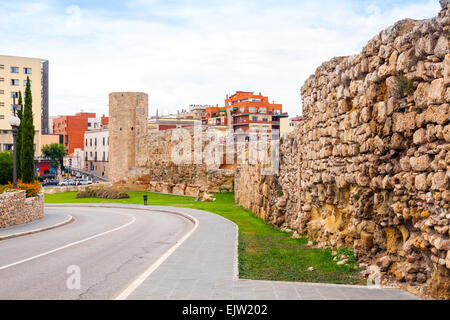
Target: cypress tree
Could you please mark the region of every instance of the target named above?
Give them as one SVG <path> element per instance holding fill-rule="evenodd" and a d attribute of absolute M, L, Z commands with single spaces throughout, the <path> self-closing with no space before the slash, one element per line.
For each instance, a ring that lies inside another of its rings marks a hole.
<path fill-rule="evenodd" d="M 18 131 L 16 141 L 16 154 L 17 160 L 16 158 L 17 170 L 17 177 L 19 180 L 22 179 L 22 157 L 23 159 L 22 150 L 22 137 L 23 117 L 23 110 L 18 110 L 17 113 L 18 118 L 22 121 L 18 129 Z M 19 91 L 18 105 L 22 105 L 22 103 L 23 103 L 21 91 Z"/>
<path fill-rule="evenodd" d="M 29 77 L 27 77 L 27 82 L 26 84 L 24 109 L 23 116 L 22 139 L 22 178 L 23 182 L 27 183 L 34 182 L 35 178 L 34 173 L 34 136 L 35 134 L 34 129 L 32 107 L 32 97 Z"/>

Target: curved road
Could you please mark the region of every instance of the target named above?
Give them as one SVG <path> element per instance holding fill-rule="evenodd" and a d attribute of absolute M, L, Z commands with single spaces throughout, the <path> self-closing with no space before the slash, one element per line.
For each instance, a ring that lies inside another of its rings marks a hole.
<path fill-rule="evenodd" d="M 119 208 L 55 207 L 46 209 L 46 213 L 71 213 L 75 221 L 59 228 L 25 236 L 0 241 L 0 299 L 111 299 L 121 292 L 132 281 L 143 272 L 191 229 L 194 223 L 179 215 L 155 211 L 132 210 Z M 80 273 L 80 289 L 67 287 L 67 282 L 74 284 L 78 269 Z"/>

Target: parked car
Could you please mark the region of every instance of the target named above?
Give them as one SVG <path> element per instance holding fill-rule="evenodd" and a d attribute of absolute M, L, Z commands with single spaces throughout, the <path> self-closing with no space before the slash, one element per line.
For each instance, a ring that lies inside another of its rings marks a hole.
<path fill-rule="evenodd" d="M 56 180 L 50 180 L 52 181 L 47 181 L 42 184 L 42 186 L 58 186 L 59 184 L 60 183 Z"/>
<path fill-rule="evenodd" d="M 68 181 L 61 181 L 61 183 L 60 181 L 58 185 L 61 186 L 68 186 L 68 184 L 69 186 Z"/>

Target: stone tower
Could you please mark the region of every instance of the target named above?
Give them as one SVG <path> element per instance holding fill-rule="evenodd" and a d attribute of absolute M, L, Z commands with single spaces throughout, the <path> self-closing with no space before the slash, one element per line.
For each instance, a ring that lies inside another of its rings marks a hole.
<path fill-rule="evenodd" d="M 136 166 L 136 153 L 142 151 L 137 148 L 139 138 L 145 136 L 147 132 L 148 104 L 148 94 L 136 92 L 118 92 L 109 94 L 109 113 L 110 117 L 109 124 L 109 178 L 112 183 L 116 183 L 121 181 L 125 181 L 128 175 L 128 171 L 132 168 Z"/>

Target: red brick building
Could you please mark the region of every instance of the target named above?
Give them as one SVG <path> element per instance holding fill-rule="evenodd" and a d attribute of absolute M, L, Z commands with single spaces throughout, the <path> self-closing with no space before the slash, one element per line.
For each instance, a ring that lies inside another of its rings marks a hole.
<path fill-rule="evenodd" d="M 53 119 L 53 133 L 63 135 L 63 142 L 65 146 L 68 153 L 69 154 L 73 153 L 75 148 L 84 149 L 84 134 L 88 129 L 88 118 L 96 118 L 96 113 L 78 113 L 72 116 L 63 116 Z M 103 121 L 107 121 L 106 119 Z"/>

